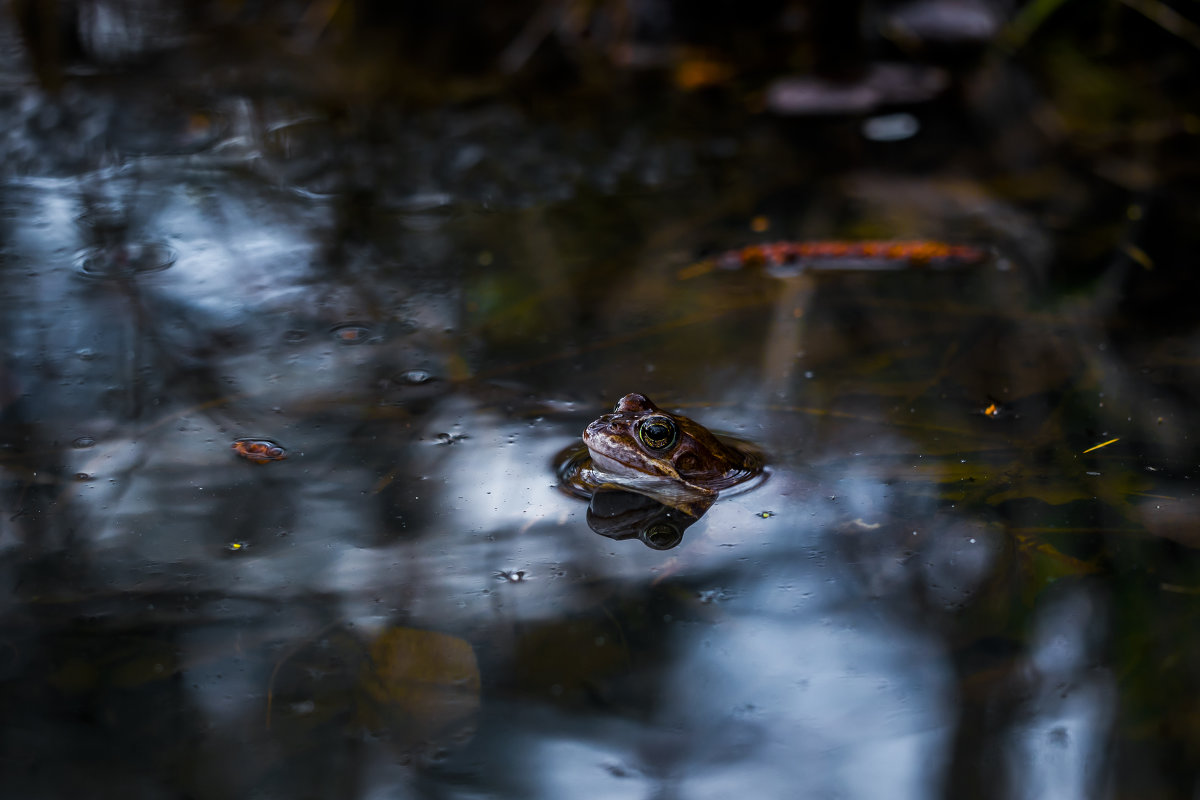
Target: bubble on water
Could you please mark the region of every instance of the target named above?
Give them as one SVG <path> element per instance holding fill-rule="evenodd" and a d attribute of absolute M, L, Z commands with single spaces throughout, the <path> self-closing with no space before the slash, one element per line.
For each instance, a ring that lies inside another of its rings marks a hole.
<path fill-rule="evenodd" d="M 107 280 L 133 277 L 137 275 L 165 270 L 175 263 L 177 255 L 171 247 L 159 242 L 127 242 L 119 244 L 90 248 L 80 252 L 75 258 L 75 266 L 79 274 L 90 279 Z"/>
<path fill-rule="evenodd" d="M 337 343 L 345 345 L 358 345 L 372 341 L 378 341 L 378 337 L 372 337 L 372 331 L 370 327 L 362 323 L 348 322 L 337 325 L 330 329 L 330 335 Z"/>
<path fill-rule="evenodd" d="M 88 473 L 84 472 L 75 473 L 74 478 L 79 481 L 88 481 L 93 480 L 94 476 Z"/>
<path fill-rule="evenodd" d="M 414 369 L 401 373 L 399 376 L 400 381 L 412 385 L 418 385 L 426 383 L 433 379 L 433 375 L 427 371 L 419 369 Z"/>
<path fill-rule="evenodd" d="M 525 570 L 502 570 L 493 574 L 499 581 L 511 583 L 517 583 L 526 581 L 530 577 Z"/>
<path fill-rule="evenodd" d="M 89 361 L 94 359 L 96 355 L 94 350 L 90 348 L 81 348 L 76 351 L 76 355 L 80 360 Z"/>
<path fill-rule="evenodd" d="M 96 444 L 96 440 L 90 436 L 81 436 L 72 441 L 71 446 L 77 449 L 84 449 L 92 447 Z"/>
<path fill-rule="evenodd" d="M 308 334 L 306 331 L 296 329 L 292 329 L 285 332 L 283 336 L 285 342 L 293 344 L 301 342 L 307 338 Z"/>

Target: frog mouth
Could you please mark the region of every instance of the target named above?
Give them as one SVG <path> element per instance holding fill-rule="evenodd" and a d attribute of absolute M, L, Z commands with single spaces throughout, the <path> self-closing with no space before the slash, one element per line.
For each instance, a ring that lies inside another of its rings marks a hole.
<path fill-rule="evenodd" d="M 601 453 L 589 446 L 589 453 L 592 459 L 593 465 L 597 470 L 619 475 L 642 476 L 646 475 L 645 464 L 631 463 Z"/>
<path fill-rule="evenodd" d="M 587 448 L 596 469 L 616 474 L 643 475 L 650 470 L 650 466 L 642 455 L 625 447 L 620 447 L 616 444 L 622 439 L 620 432 L 615 432 L 606 419 L 602 417 L 587 426 L 582 435 L 582 441 Z M 627 456 L 624 460 L 616 455 L 608 454 L 616 450 Z"/>

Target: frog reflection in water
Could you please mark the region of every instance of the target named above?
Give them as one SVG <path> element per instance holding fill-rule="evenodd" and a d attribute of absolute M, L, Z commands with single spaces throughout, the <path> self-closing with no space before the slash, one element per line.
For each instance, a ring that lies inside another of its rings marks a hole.
<path fill-rule="evenodd" d="M 582 437 L 586 451 L 577 448 L 560 471 L 565 490 L 589 498 L 601 490 L 623 490 L 648 497 L 696 519 L 709 508 L 721 491 L 759 475 L 763 466 L 762 454 L 746 443 L 716 435 L 689 418 L 664 412 L 642 394 L 628 394 L 618 402 L 613 412 L 602 416 L 587 426 Z"/>

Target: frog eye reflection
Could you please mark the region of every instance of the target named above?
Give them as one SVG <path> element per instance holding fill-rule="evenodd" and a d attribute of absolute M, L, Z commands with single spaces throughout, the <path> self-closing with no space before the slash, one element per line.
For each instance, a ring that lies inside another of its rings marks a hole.
<path fill-rule="evenodd" d="M 643 444 L 654 450 L 664 450 L 672 446 L 676 440 L 677 433 L 675 423 L 668 417 L 650 417 L 641 423 L 638 428 L 638 435 Z"/>

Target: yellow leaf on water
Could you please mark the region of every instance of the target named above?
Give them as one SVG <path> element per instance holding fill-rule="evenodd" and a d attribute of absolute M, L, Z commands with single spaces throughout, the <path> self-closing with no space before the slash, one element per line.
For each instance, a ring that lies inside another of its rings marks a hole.
<path fill-rule="evenodd" d="M 1101 443 L 1082 451 L 1085 454 L 1094 451 L 1112 444 L 1120 440 L 1120 436 Z"/>

